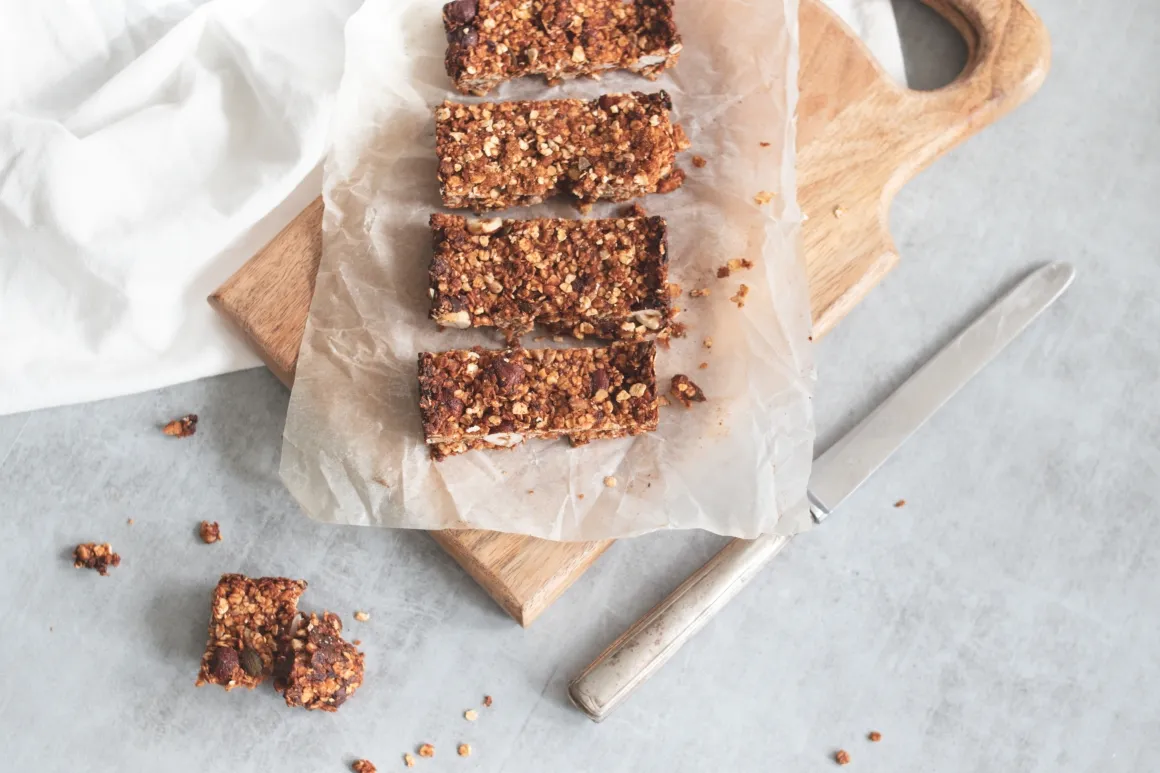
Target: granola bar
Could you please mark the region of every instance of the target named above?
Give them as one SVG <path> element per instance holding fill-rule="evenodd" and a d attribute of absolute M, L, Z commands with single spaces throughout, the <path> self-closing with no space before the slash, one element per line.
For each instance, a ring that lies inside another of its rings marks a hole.
<path fill-rule="evenodd" d="M 450 208 L 469 208 L 476 212 L 537 204 L 559 191 L 571 194 L 583 207 L 601 199 L 624 201 L 653 192 L 668 193 L 682 186 L 685 173 L 675 166 L 676 154 L 689 146 L 684 131 L 670 120 L 671 101 L 667 92 L 608 94 L 590 102 L 572 99 L 472 104 L 445 102 L 436 109 L 436 149 L 439 160 L 438 176 L 443 203 Z"/>
<path fill-rule="evenodd" d="M 202 659 L 197 686 L 208 683 L 222 685 L 227 691 L 238 686 L 253 688 L 271 675 L 279 646 L 284 646 L 297 611 L 297 601 L 308 585 L 305 581 L 274 577 L 252 579 L 239 574 L 227 574 L 222 576 L 213 593 L 207 647 Z"/>
<path fill-rule="evenodd" d="M 672 303 L 666 288 L 668 271 L 667 230 L 663 217 L 592 220 L 468 220 L 456 215 L 435 214 L 430 217 L 435 252 L 430 272 L 431 319 L 449 328 L 497 327 L 513 338 L 529 331 L 538 323 L 554 333 L 633 341 L 668 327 Z"/>
<path fill-rule="evenodd" d="M 336 614 L 325 613 L 322 619 L 313 613 L 308 617 L 303 613 L 303 621 L 279 659 L 274 687 L 282 693 L 287 706 L 334 712 L 361 686 L 364 676 L 364 655 L 341 637 L 342 623 Z"/>
<path fill-rule="evenodd" d="M 449 44 L 445 60 L 447 72 L 461 92 L 482 96 L 504 81 L 528 75 L 545 75 L 551 84 L 563 79 L 615 69 L 629 69 L 653 80 L 665 69 L 675 65 L 683 46 L 673 18 L 673 0 L 587 0 L 583 3 L 560 0 L 454 0 L 443 7 L 443 21 Z"/>
<path fill-rule="evenodd" d="M 603 348 L 487 351 L 480 348 L 419 355 L 420 406 L 425 438 L 435 460 L 477 449 L 513 448 L 528 438 L 554 439 L 567 436 L 576 446 L 598 438 L 617 438 L 656 430 L 658 419 L 654 342 L 640 342 Z"/>

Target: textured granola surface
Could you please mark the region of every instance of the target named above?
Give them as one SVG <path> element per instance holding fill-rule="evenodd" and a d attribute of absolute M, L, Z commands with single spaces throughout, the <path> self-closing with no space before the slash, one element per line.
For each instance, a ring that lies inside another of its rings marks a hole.
<path fill-rule="evenodd" d="M 539 324 L 556 333 L 635 341 L 668 325 L 672 305 L 666 289 L 668 266 L 665 220 L 659 217 L 594 220 L 468 220 L 460 216 L 437 214 L 430 217 L 435 252 L 430 271 L 431 319 L 450 328 L 497 327 L 513 336 L 523 334 Z"/>
<path fill-rule="evenodd" d="M 477 212 L 537 204 L 560 190 L 574 196 L 582 207 L 602 199 L 624 202 L 644 194 L 676 190 L 683 183 L 684 173 L 675 167 L 676 154 L 689 146 L 686 135 L 670 120 L 671 100 L 664 91 L 654 93 L 607 94 L 591 102 L 573 99 L 471 104 L 445 102 L 436 109 L 436 149 L 439 160 L 438 175 L 443 203 L 450 208 L 469 208 Z"/>
<path fill-rule="evenodd" d="M 461 92 L 483 95 L 505 80 L 528 75 L 545 75 L 551 82 L 582 75 L 593 75 L 611 69 L 630 69 L 654 80 L 662 70 L 676 65 L 682 46 L 673 17 L 673 0 L 471 0 L 456 0 L 444 6 L 443 19 L 449 45 L 445 59 L 446 69 Z"/>
<path fill-rule="evenodd" d="M 529 438 L 551 439 L 568 436 L 576 445 L 597 438 L 616 438 L 656 430 L 658 419 L 654 342 L 643 342 L 602 348 L 486 351 L 480 348 L 419 355 L 420 406 L 426 440 L 436 459 L 480 448 L 512 448 Z"/>
<path fill-rule="evenodd" d="M 274 687 L 282 693 L 287 706 L 334 712 L 361 686 L 364 675 L 364 654 L 341 637 L 342 624 L 337 615 L 328 612 L 320 619 L 316 614 L 302 615 L 303 620 L 279 659 Z"/>
<path fill-rule="evenodd" d="M 253 579 L 239 574 L 227 574 L 222 576 L 213 593 L 207 647 L 202 659 L 197 685 L 218 684 L 228 690 L 240 686 L 252 688 L 263 681 L 271 674 L 279 647 L 284 645 L 297 611 L 297 601 L 308 585 L 305 581 L 273 577 Z"/>

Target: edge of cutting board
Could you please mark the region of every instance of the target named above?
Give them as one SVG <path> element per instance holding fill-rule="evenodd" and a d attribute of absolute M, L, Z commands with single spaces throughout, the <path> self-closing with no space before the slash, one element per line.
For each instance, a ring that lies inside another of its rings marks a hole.
<path fill-rule="evenodd" d="M 891 83 L 853 33 L 817 0 L 802 0 L 800 7 L 801 39 L 800 100 L 798 110 L 798 200 L 808 219 L 801 229 L 816 335 L 824 335 L 862 299 L 900 260 L 888 228 L 889 204 L 902 185 L 939 156 L 1026 100 L 1040 87 L 1050 64 L 1050 44 L 1041 20 L 1020 0 L 924 0 L 954 24 L 968 42 L 969 62 L 963 74 L 951 85 L 933 92 L 914 92 Z M 239 329 L 281 381 L 291 384 L 321 255 L 322 198 L 318 198 L 210 297 L 209 302 Z M 520 625 L 528 626 L 602 554 L 613 542 L 561 543 L 502 533 L 466 530 L 433 532 L 432 536 Z"/>

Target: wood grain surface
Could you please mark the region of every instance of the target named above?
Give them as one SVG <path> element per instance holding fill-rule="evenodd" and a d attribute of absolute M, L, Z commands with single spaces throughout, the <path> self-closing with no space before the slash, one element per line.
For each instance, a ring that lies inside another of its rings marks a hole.
<path fill-rule="evenodd" d="M 934 159 L 1027 99 L 1040 86 L 1049 66 L 1049 41 L 1040 19 L 1020 0 L 927 0 L 965 36 L 970 58 L 964 73 L 951 86 L 932 92 L 914 92 L 891 83 L 853 33 L 817 0 L 802 0 L 800 7 L 800 99 L 798 111 L 798 199 L 806 219 L 802 232 L 816 336 L 823 336 L 859 302 L 900 259 L 887 228 L 890 202 L 901 186 Z M 291 384 L 321 255 L 322 199 L 317 199 L 208 299 L 211 304 L 233 322 L 284 384 Z M 527 626 L 585 571 L 612 542 L 560 543 L 501 533 L 464 530 L 433 532 L 432 536 L 518 622 Z"/>

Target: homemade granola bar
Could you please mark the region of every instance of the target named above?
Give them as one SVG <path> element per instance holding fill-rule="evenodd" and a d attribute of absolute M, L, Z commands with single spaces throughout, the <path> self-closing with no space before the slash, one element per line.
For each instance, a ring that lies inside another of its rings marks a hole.
<path fill-rule="evenodd" d="M 653 79 L 678 60 L 682 45 L 673 17 L 673 0 L 513 0 L 456 0 L 443 6 L 443 21 L 449 44 L 445 60 L 447 72 L 461 92 L 483 95 L 505 80 L 531 75 L 544 75 L 552 82 L 583 75 L 595 75 L 611 69 L 628 69 Z"/>
<path fill-rule="evenodd" d="M 364 676 L 364 655 L 341 637 L 342 623 L 336 614 L 325 613 L 322 619 L 312 613 L 308 618 L 303 614 L 303 621 L 279 659 L 274 687 L 282 693 L 287 706 L 334 712 L 361 686 Z"/>
<path fill-rule="evenodd" d="M 472 104 L 445 102 L 436 109 L 436 149 L 439 160 L 438 176 L 444 205 L 450 208 L 469 208 L 477 212 L 536 204 L 559 191 L 567 192 L 585 206 L 598 200 L 625 201 L 651 192 L 669 193 L 682 185 L 685 174 L 675 166 L 676 154 L 689 146 L 683 130 L 670 122 L 671 101 L 667 92 L 608 94 L 590 102 L 572 99 Z"/>
<path fill-rule="evenodd" d="M 663 217 L 592 220 L 468 220 L 456 215 L 435 214 L 430 217 L 435 252 L 430 271 L 431 318 L 440 324 L 454 328 L 497 327 L 512 337 L 528 332 L 537 323 L 556 333 L 612 339 L 634 340 L 668 327 L 672 303 L 666 288 L 668 271 L 667 230 Z"/>
<path fill-rule="evenodd" d="M 419 355 L 420 406 L 425 438 L 435 460 L 477 449 L 513 448 L 528 438 L 554 439 L 567 436 L 575 446 L 597 438 L 617 438 L 656 430 L 658 419 L 654 342 L 642 342 L 601 348 L 487 351 L 480 348 Z"/>
<path fill-rule="evenodd" d="M 239 574 L 227 574 L 222 576 L 213 593 L 208 641 L 197 682 L 198 686 L 208 683 L 221 685 L 227 690 L 240 686 L 253 688 L 271 674 L 279 646 L 284 646 L 297 611 L 297 601 L 308 585 L 305 581 L 282 578 L 266 578 L 252 579 Z"/>

